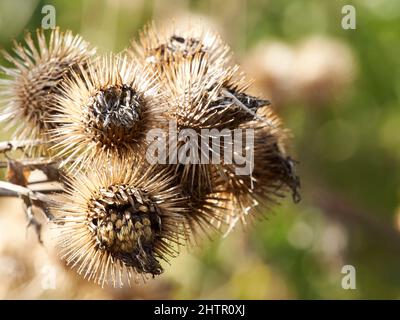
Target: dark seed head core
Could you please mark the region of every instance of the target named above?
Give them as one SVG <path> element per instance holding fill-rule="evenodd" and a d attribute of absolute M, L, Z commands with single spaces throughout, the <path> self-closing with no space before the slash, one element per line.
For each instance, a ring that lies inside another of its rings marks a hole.
<path fill-rule="evenodd" d="M 155 243 L 161 232 L 161 219 L 157 207 L 145 193 L 138 189 L 129 187 L 122 185 L 113 185 L 106 189 L 103 188 L 99 190 L 99 195 L 91 200 L 88 210 L 87 218 L 89 227 L 96 239 L 99 250 L 107 250 L 116 258 L 122 260 L 126 265 L 135 267 L 138 271 L 155 275 L 162 273 L 162 269 L 156 258 L 154 247 Z"/>
<path fill-rule="evenodd" d="M 197 53 L 205 53 L 206 49 L 202 43 L 198 39 L 191 37 L 186 38 L 176 35 L 170 36 L 167 42 L 160 45 L 156 49 L 151 50 L 150 55 L 156 56 L 160 59 L 165 60 L 169 60 L 174 61 L 174 54 L 179 52 L 185 57 L 192 56 Z"/>
<path fill-rule="evenodd" d="M 97 94 L 90 98 L 86 108 L 85 126 L 88 133 L 92 135 L 93 140 L 101 145 L 110 146 L 114 146 L 119 144 L 132 143 L 141 133 L 141 126 L 142 122 L 144 101 L 142 96 L 138 94 L 128 85 L 118 85 L 102 89 Z"/>
<path fill-rule="evenodd" d="M 182 52 L 184 56 L 187 56 L 192 54 L 197 51 L 202 51 L 204 50 L 203 46 L 200 42 L 200 41 L 192 37 L 186 38 L 180 36 L 174 35 L 169 38 L 169 43 L 168 41 L 167 48 L 172 52 Z"/>

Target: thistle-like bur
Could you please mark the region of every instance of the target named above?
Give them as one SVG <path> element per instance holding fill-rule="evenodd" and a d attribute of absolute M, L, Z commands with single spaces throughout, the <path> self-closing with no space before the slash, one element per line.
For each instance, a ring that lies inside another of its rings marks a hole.
<path fill-rule="evenodd" d="M 160 275 L 163 270 L 159 260 L 166 260 L 177 253 L 177 247 L 185 241 L 186 231 L 184 216 L 188 209 L 179 187 L 173 183 L 174 178 L 169 170 L 153 167 L 132 169 L 129 159 L 114 161 L 110 167 L 96 168 L 89 174 L 77 174 L 70 182 L 64 197 L 53 211 L 57 218 L 55 225 L 61 254 L 68 264 L 78 268 L 78 273 L 102 285 L 109 284 L 120 287 L 126 280 L 130 285 L 132 278 Z"/>
<path fill-rule="evenodd" d="M 232 62 L 232 54 L 228 45 L 224 43 L 220 36 L 213 31 L 209 30 L 199 23 L 192 23 L 177 27 L 173 26 L 157 29 L 154 23 L 147 25 L 140 34 L 139 42 L 133 41 L 128 53 L 134 57 L 138 56 L 142 63 L 151 67 L 153 71 L 162 78 L 169 78 L 174 71 L 175 66 L 186 63 L 190 64 L 194 61 L 201 60 L 205 67 L 202 72 L 206 72 L 211 79 L 218 75 L 221 94 L 215 100 L 211 102 L 210 107 L 217 107 L 231 110 L 226 115 L 225 122 L 234 119 L 236 125 L 252 119 L 258 108 L 269 104 L 268 100 L 261 99 L 248 95 L 244 92 L 249 85 L 249 81 L 246 80 L 243 73 L 239 71 L 239 67 Z M 207 90 L 211 91 L 215 84 L 212 80 Z"/>
<path fill-rule="evenodd" d="M 58 126 L 52 132 L 52 139 L 59 158 L 63 160 L 62 165 L 70 164 L 68 168 L 73 171 L 86 166 L 93 161 L 99 162 L 109 160 L 115 157 L 136 157 L 142 155 L 146 149 L 146 132 L 155 127 L 160 127 L 165 104 L 154 77 L 149 74 L 148 70 L 126 57 L 109 55 L 93 61 L 88 65 L 87 70 L 80 70 L 81 75 L 74 73 L 70 80 L 63 82 L 63 96 L 57 99 L 57 114 L 50 120 Z"/>
<path fill-rule="evenodd" d="M 299 195 L 300 182 L 295 170 L 295 162 L 287 153 L 286 148 L 288 137 L 287 130 L 283 129 L 281 121 L 269 108 L 264 107 L 260 109 L 257 115 L 267 121 L 254 120 L 241 125 L 241 129 L 254 129 L 254 168 L 252 174 L 248 176 L 238 176 L 235 172 L 235 166 L 225 164 L 222 166 L 223 174 L 214 174 L 214 179 L 217 180 L 217 190 L 228 200 L 225 202 L 228 214 L 225 218 L 224 222 L 232 227 L 240 220 L 244 225 L 248 219 L 265 214 L 266 210 L 277 204 L 279 198 L 283 198 L 288 192 L 292 192 L 292 196 L 294 203 L 300 201 L 300 193 Z"/>
<path fill-rule="evenodd" d="M 184 27 L 166 26 L 159 28 L 153 23 L 147 25 L 139 35 L 139 41 L 132 41 L 131 46 L 128 50 L 129 54 L 133 56 L 137 56 L 147 64 L 151 65 L 156 72 L 164 73 L 165 69 L 165 64 L 175 62 L 181 58 L 190 59 L 197 55 L 207 55 L 211 65 L 215 63 L 227 65 L 231 63 L 231 55 L 229 47 L 224 43 L 218 34 L 197 23 L 188 24 Z"/>
<path fill-rule="evenodd" d="M 166 115 L 168 119 L 176 122 L 178 132 L 188 129 L 194 130 L 199 138 L 205 135 L 203 130 L 209 130 L 209 141 L 207 145 L 199 145 L 197 153 L 199 157 L 206 152 L 209 156 L 214 152 L 213 141 L 221 138 L 220 134 L 233 136 L 233 130 L 238 128 L 240 124 L 253 119 L 257 109 L 268 102 L 248 95 L 244 92 L 248 84 L 238 71 L 237 67 L 221 68 L 210 68 L 208 59 L 200 54 L 188 59 L 182 59 L 176 62 L 166 65 L 163 87 L 168 98 L 168 108 Z M 188 186 L 190 190 L 201 189 L 203 185 L 208 185 L 210 190 L 212 183 L 210 173 L 213 165 L 207 164 L 196 164 L 191 163 L 183 165 L 183 170 L 177 170 L 181 176 L 183 185 Z M 228 147 L 223 138 L 219 153 Z M 244 102 L 247 106 L 243 107 Z"/>
<path fill-rule="evenodd" d="M 5 105 L 2 118 L 10 127 L 15 127 L 14 138 L 23 140 L 36 139 L 48 139 L 48 130 L 55 128 L 55 124 L 47 121 L 48 117 L 56 113 L 55 103 L 57 98 L 62 96 L 61 85 L 63 78 L 69 78 L 74 70 L 79 73 L 79 65 L 84 67 L 88 59 L 95 54 L 95 50 L 78 35 L 73 35 L 71 31 L 62 32 L 57 28 L 51 32 L 48 44 L 42 30 L 37 31 L 35 41 L 29 32 L 25 38 L 25 45 L 15 43 L 14 50 L 16 57 L 12 56 L 8 53 L 4 53 L 5 58 L 13 65 L 9 68 L 0 67 L 6 78 L 0 81 L 2 99 Z"/>
<path fill-rule="evenodd" d="M 246 90 L 250 84 L 239 70 L 237 66 L 228 67 L 218 66 L 211 66 L 207 56 L 196 55 L 189 59 L 181 59 L 174 63 L 170 63 L 165 66 L 165 80 L 163 83 L 169 102 L 168 115 L 176 119 L 178 126 L 196 129 L 214 128 L 219 130 L 227 128 L 234 129 L 244 122 L 254 119 L 255 112 L 262 106 L 269 105 L 269 101 L 257 98 L 246 94 Z"/>

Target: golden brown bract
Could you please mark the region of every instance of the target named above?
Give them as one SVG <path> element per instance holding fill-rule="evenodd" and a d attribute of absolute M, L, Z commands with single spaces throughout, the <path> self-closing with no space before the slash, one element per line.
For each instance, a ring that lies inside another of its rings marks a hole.
<path fill-rule="evenodd" d="M 73 171 L 86 166 L 91 162 L 97 162 L 108 161 L 114 157 L 139 157 L 146 151 L 146 134 L 150 129 L 161 126 L 164 120 L 162 116 L 165 109 L 165 102 L 154 77 L 149 74 L 148 70 L 125 56 L 108 55 L 91 62 L 86 70 L 80 70 L 80 75 L 73 73 L 72 78 L 63 84 L 63 95 L 57 99 L 57 113 L 50 120 L 58 126 L 52 132 L 52 141 L 63 166 L 68 164 L 67 169 Z"/>
<path fill-rule="evenodd" d="M 48 130 L 54 128 L 55 124 L 47 121 L 48 117 L 56 112 L 55 104 L 57 97 L 61 97 L 61 83 L 64 78 L 70 78 L 72 70 L 79 72 L 79 66 L 85 67 L 87 60 L 95 54 L 95 50 L 78 35 L 73 35 L 71 31 L 61 32 L 58 28 L 50 32 L 50 37 L 47 44 L 43 30 L 37 30 L 35 42 L 29 32 L 25 38 L 25 45 L 15 43 L 14 50 L 16 57 L 4 52 L 5 58 L 14 66 L 10 68 L 0 67 L 7 79 L 1 80 L 1 93 L 5 106 L 2 119 L 7 122 L 10 127 L 16 127 L 14 134 L 15 139 L 48 139 Z"/>
<path fill-rule="evenodd" d="M 188 211 L 187 201 L 182 195 L 180 188 L 174 184 L 174 177 L 169 169 L 152 166 L 145 169 L 131 163 L 125 159 L 112 161 L 112 166 L 97 167 L 87 174 L 78 174 L 70 180 L 65 196 L 53 210 L 56 220 L 54 226 L 57 232 L 59 248 L 63 259 L 85 277 L 102 285 L 107 284 L 121 286 L 125 281 L 131 284 L 132 279 L 158 275 L 163 271 L 159 261 L 175 255 L 180 246 L 186 239 L 185 215 Z"/>

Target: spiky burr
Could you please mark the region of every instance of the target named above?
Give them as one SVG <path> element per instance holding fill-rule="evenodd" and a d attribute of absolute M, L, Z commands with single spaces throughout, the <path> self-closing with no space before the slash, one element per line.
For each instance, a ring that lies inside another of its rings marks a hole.
<path fill-rule="evenodd" d="M 290 191 L 295 202 L 301 201 L 299 192 L 300 184 L 299 177 L 296 175 L 295 162 L 287 153 L 288 136 L 288 131 L 282 127 L 281 119 L 270 109 L 266 107 L 259 110 L 258 114 L 261 118 L 269 120 L 265 122 L 258 120 L 254 120 L 241 125 L 242 130 L 250 129 L 254 130 L 254 167 L 251 175 L 246 175 L 240 176 L 236 174 L 234 166 L 225 164 L 221 166 L 223 174 L 214 175 L 218 191 L 227 199 L 226 204 L 227 214 L 223 220 L 225 225 L 228 225 L 231 229 L 239 220 L 245 225 L 249 219 L 253 219 L 265 214 L 274 205 Z"/>
<path fill-rule="evenodd" d="M 174 73 L 175 66 L 185 63 L 189 64 L 195 60 L 201 60 L 204 67 L 203 72 L 208 73 L 211 79 L 218 74 L 221 76 L 220 83 L 222 94 L 211 103 L 211 107 L 218 106 L 232 110 L 228 115 L 228 120 L 234 117 L 236 118 L 235 123 L 239 123 L 251 119 L 258 108 L 269 104 L 269 101 L 257 98 L 246 94 L 245 91 L 250 84 L 241 71 L 238 66 L 233 63 L 232 54 L 229 47 L 216 32 L 205 27 L 200 23 L 192 22 L 177 26 L 171 25 L 157 28 L 154 22 L 146 26 L 139 36 L 139 41 L 132 41 L 131 47 L 127 51 L 129 55 L 136 58 L 144 64 L 148 66 L 161 78 L 171 78 L 170 72 Z M 211 84 L 207 90 L 211 90 L 212 86 Z M 226 69 L 229 71 L 223 75 Z"/>
<path fill-rule="evenodd" d="M 174 177 L 167 168 L 162 169 L 150 166 L 145 169 L 140 166 L 131 166 L 129 159 L 112 160 L 111 166 L 96 167 L 89 173 L 79 173 L 70 179 L 64 196 L 53 209 L 56 218 L 54 227 L 57 232 L 58 246 L 63 259 L 85 277 L 102 285 L 109 284 L 120 287 L 124 282 L 131 283 L 135 278 L 144 279 L 161 274 L 163 270 L 160 261 L 176 255 L 179 245 L 184 243 L 186 235 L 184 215 L 188 210 L 185 199 L 182 195 L 179 186 L 174 184 Z"/>
<path fill-rule="evenodd" d="M 208 130 L 209 140 L 206 145 L 199 145 L 197 154 L 200 156 L 206 152 L 209 156 L 214 152 L 212 142 L 216 139 L 221 139 L 221 134 L 233 137 L 233 130 L 238 128 L 240 124 L 253 119 L 256 111 L 260 106 L 269 103 L 265 100 L 259 99 L 246 95 L 244 90 L 247 88 L 248 84 L 235 67 L 209 69 L 209 61 L 203 55 L 196 55 L 188 59 L 182 59 L 166 65 L 163 84 L 164 89 L 168 98 L 168 108 L 166 115 L 169 120 L 176 122 L 178 132 L 183 132 L 187 129 L 194 130 L 199 138 L 204 135 L 203 130 Z M 183 169 L 179 170 L 183 183 L 188 185 L 192 191 L 194 186 L 212 185 L 210 171 L 213 165 L 198 163 L 189 163 L 184 165 L 180 164 Z M 225 142 L 222 138 L 223 142 L 220 147 L 219 154 L 233 142 Z M 249 105 L 243 107 L 244 102 Z"/>
<path fill-rule="evenodd" d="M 231 55 L 230 48 L 223 41 L 218 34 L 198 23 L 185 24 L 184 26 L 166 25 L 157 28 L 154 22 L 147 25 L 139 35 L 139 41 L 132 41 L 130 48 L 128 48 L 128 53 L 133 56 L 138 57 L 147 64 L 151 65 L 156 72 L 163 72 L 166 63 L 170 63 L 180 59 L 181 57 L 190 59 L 196 55 L 207 55 L 211 64 L 217 63 L 227 65 L 231 64 Z"/>
<path fill-rule="evenodd" d="M 43 30 L 37 30 L 35 40 L 29 32 L 25 38 L 25 44 L 14 43 L 15 57 L 5 51 L 4 56 L 13 65 L 9 67 L 1 67 L 1 71 L 6 77 L 0 81 L 1 96 L 4 106 L 2 120 L 10 127 L 15 128 L 14 138 L 23 140 L 36 139 L 48 140 L 48 130 L 54 128 L 55 124 L 47 121 L 48 117 L 56 112 L 55 103 L 57 98 L 61 96 L 61 83 L 64 78 L 69 78 L 74 71 L 79 72 L 79 65 L 84 67 L 88 59 L 94 55 L 96 50 L 78 35 L 73 35 L 71 31 L 61 32 L 58 28 L 50 32 L 48 43 Z"/>
<path fill-rule="evenodd" d="M 62 87 L 63 95 L 57 99 L 56 114 L 49 120 L 58 127 L 51 131 L 54 148 L 57 152 L 57 157 L 62 160 L 61 166 L 69 164 L 68 170 L 74 171 L 87 166 L 91 162 L 100 162 L 123 156 L 132 157 L 139 156 L 146 151 L 146 132 L 155 127 L 160 127 L 162 122 L 165 103 L 163 97 L 158 88 L 158 84 L 148 70 L 124 56 L 107 55 L 90 62 L 86 70 L 81 68 L 79 74 L 73 73 L 71 79 L 65 81 Z"/>

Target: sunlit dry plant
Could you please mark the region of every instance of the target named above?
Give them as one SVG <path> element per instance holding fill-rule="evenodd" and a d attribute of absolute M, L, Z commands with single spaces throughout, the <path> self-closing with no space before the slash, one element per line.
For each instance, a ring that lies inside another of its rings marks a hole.
<path fill-rule="evenodd" d="M 254 129 L 254 166 L 252 174 L 248 176 L 239 176 L 235 174 L 233 166 L 224 164 L 219 168 L 223 171 L 213 176 L 219 181 L 217 184 L 217 190 L 223 194 L 228 200 L 226 202 L 227 214 L 223 222 L 231 228 L 240 220 L 245 225 L 248 218 L 252 219 L 264 214 L 274 205 L 277 204 L 278 199 L 284 197 L 287 192 L 291 192 L 294 202 L 298 202 L 300 198 L 299 192 L 300 184 L 299 178 L 296 174 L 294 166 L 296 162 L 287 154 L 287 150 L 288 131 L 283 128 L 281 121 L 271 109 L 265 107 L 260 109 L 257 114 L 262 119 L 268 119 L 268 123 L 257 119 L 241 125 L 242 129 Z"/>
<path fill-rule="evenodd" d="M 146 169 L 126 159 L 112 161 L 111 166 L 93 168 L 91 172 L 86 174 L 79 173 L 70 180 L 64 197 L 54 209 L 56 218 L 55 225 L 60 251 L 67 264 L 77 268 L 79 274 L 102 285 L 109 284 L 120 286 L 126 281 L 130 284 L 132 279 L 145 279 L 162 273 L 161 261 L 175 255 L 186 234 L 183 217 L 187 211 L 186 200 L 181 196 L 180 187 L 173 183 L 174 177 L 169 170 L 150 167 Z"/>
<path fill-rule="evenodd" d="M 95 50 L 78 35 L 73 35 L 71 31 L 62 32 L 57 28 L 51 32 L 48 44 L 42 30 L 37 30 L 35 42 L 29 32 L 25 38 L 25 45 L 15 43 L 14 51 L 17 56 L 13 56 L 6 52 L 4 54 L 5 58 L 13 65 L 11 68 L 1 67 L 2 72 L 6 75 L 6 79 L 0 80 L 2 101 L 5 105 L 1 119 L 11 127 L 16 127 L 13 138 L 20 139 L 46 139 L 49 130 L 56 124 L 46 121 L 48 117 L 56 113 L 55 100 L 62 95 L 60 88 L 63 77 L 69 78 L 73 69 L 79 73 L 78 65 L 84 68 L 88 59 L 95 54 Z"/>
<path fill-rule="evenodd" d="M 210 230 L 221 229 L 224 225 L 230 231 L 238 221 L 245 223 L 251 218 L 257 218 L 291 190 L 295 202 L 299 200 L 299 179 L 294 170 L 294 162 L 286 151 L 287 132 L 279 119 L 268 107 L 269 101 L 246 94 L 250 83 L 231 60 L 229 49 L 216 34 L 196 25 L 185 28 L 170 27 L 158 30 L 151 24 L 142 32 L 139 43 L 133 43 L 127 54 L 93 57 L 95 51 L 78 36 L 54 30 L 47 46 L 43 32 L 38 31 L 38 50 L 29 34 L 26 38 L 27 47 L 16 45 L 17 58 L 5 55 L 15 68 L 1 68 L 8 78 L 1 81 L 6 108 L 3 119 L 18 127 L 16 139 L 44 139 L 50 152 L 44 157 L 21 161 L 7 160 L 9 182 L 0 181 L 1 187 L 23 199 L 29 222 L 34 221 L 32 207 L 39 204 L 48 219 L 53 221 L 61 257 L 82 276 L 101 285 L 109 284 L 116 286 L 162 274 L 161 262 L 177 254 L 180 245 L 191 239 L 192 234 L 210 234 Z M 158 156 L 165 151 L 166 163 L 149 164 L 150 139 L 148 133 L 161 132 L 165 145 L 160 149 L 154 148 Z M 38 192 L 30 189 L 29 176 L 31 169 L 40 169 L 46 176 L 44 183 L 57 182 L 58 188 Z M 236 162 L 232 161 L 238 153 L 249 148 L 254 152 L 254 168 L 246 175 L 239 175 Z M 25 142 L 15 141 L 1 143 L 0 153 L 24 148 Z M 238 131 L 246 133 L 242 141 L 236 141 Z M 247 131 L 254 132 L 254 142 L 247 139 Z M 225 158 L 225 150 L 232 154 Z"/>
<path fill-rule="evenodd" d="M 125 56 L 119 56 L 109 55 L 95 60 L 90 63 L 87 70 L 81 68 L 79 73 L 72 73 L 72 77 L 64 82 L 62 87 L 63 95 L 57 98 L 56 113 L 50 120 L 58 127 L 51 131 L 52 141 L 57 152 L 57 156 L 62 159 L 61 165 L 69 163 L 72 170 L 84 167 L 91 161 L 99 162 L 116 157 L 128 156 L 133 157 L 143 154 L 146 146 L 146 132 L 152 128 L 160 126 L 163 120 L 162 115 L 165 103 L 160 93 L 155 77 L 151 76 L 147 70 Z"/>

